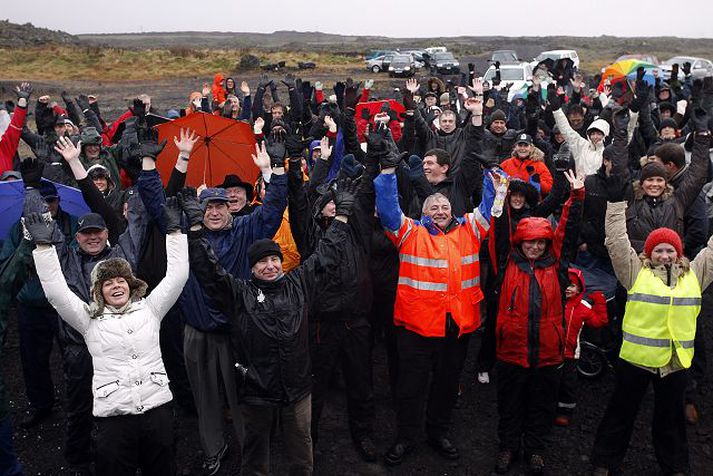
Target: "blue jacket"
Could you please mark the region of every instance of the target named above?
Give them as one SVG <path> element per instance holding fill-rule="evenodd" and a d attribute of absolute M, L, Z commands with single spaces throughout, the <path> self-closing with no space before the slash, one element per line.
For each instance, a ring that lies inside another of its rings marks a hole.
<path fill-rule="evenodd" d="M 287 204 L 287 175 L 277 175 L 273 174 L 262 207 L 257 207 L 249 215 L 233 217 L 231 226 L 225 230 L 217 231 L 205 230 L 205 236 L 222 267 L 235 278 L 249 280 L 251 275 L 247 255 L 247 249 L 254 241 L 264 238 L 272 238 L 280 227 Z M 204 293 L 192 270 L 178 302 L 188 325 L 204 332 L 220 331 L 225 332 L 230 331 L 229 318 L 217 310 Z M 139 192 L 152 220 L 161 223 L 161 207 L 165 202 L 164 190 L 158 171 L 142 171 L 138 181 Z"/>

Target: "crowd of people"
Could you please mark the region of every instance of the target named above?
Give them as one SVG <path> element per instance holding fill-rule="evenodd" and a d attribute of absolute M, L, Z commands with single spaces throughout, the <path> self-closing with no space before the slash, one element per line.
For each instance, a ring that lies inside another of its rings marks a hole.
<path fill-rule="evenodd" d="M 478 80 L 472 67 L 458 78 L 407 79 L 398 99 L 377 96 L 373 82 L 337 81 L 332 91 L 289 74 L 280 83 L 262 74 L 254 94 L 247 82 L 217 74 L 214 83 L 190 94 L 188 107 L 160 111 L 147 94 L 138 95 L 118 119 L 105 117 L 95 96 L 38 97 L 28 122 L 33 86 L 22 82 L 0 113 L 0 182 L 23 180 L 23 214 L 3 239 L 0 255 L 0 337 L 4 334 L 11 305 L 15 306 L 27 408 L 18 425 L 31 431 L 52 414 L 56 404 L 49 357 L 57 339 L 63 366 L 66 425 L 63 452 L 70 475 L 175 475 L 174 412 L 196 414 L 205 475 L 217 474 L 229 450 L 240 452 L 243 475 L 270 474 L 270 438 L 279 426 L 291 474 L 313 474 L 315 450 L 329 437 L 318 424 L 336 372 L 344 377 L 348 423 L 356 452 L 366 461 L 398 466 L 424 441 L 445 460 L 456 460 L 463 449 L 450 433 L 471 337 L 481 331 L 476 381 L 497 387 L 499 449 L 492 462 L 495 473 L 506 474 L 521 454 L 531 474 L 545 473 L 552 425 L 568 426 L 577 413 L 579 339 L 584 327 L 608 329 L 617 346 L 616 384 L 592 446 L 593 475 L 615 474 L 625 457 L 638 409 L 649 384 L 654 386 L 653 449 L 664 475 L 690 474 L 685 424 L 697 422 L 706 355 L 699 322 L 704 292 L 713 279 L 713 246 L 709 230 L 713 104 L 713 77 L 694 80 L 688 64 L 675 67 L 670 79 L 646 77 L 642 67 L 630 81 L 537 71 L 530 86 L 508 102 L 510 86 L 496 76 L 491 85 Z M 172 139 L 179 153 L 167 157 L 152 121 L 205 113 L 249 124 L 256 142 L 251 159 L 259 173 L 246 178 L 233 171 L 215 183 L 186 185 L 198 133 L 184 128 Z M 384 342 L 397 427 L 390 448 L 376 448 L 371 350 Z M 12 421 L 4 385 L 0 378 L 0 476 L 23 474 L 12 446 Z M 64 210 L 58 187 L 77 187 L 91 212 L 77 217 Z M 173 163 L 169 177 L 160 177 L 158 159 Z M 225 421 L 232 421 L 236 441 L 225 440 Z M 21 140 L 33 151 L 31 157 L 17 154 Z M 281 103 L 278 90 L 285 87 L 290 101 Z"/>

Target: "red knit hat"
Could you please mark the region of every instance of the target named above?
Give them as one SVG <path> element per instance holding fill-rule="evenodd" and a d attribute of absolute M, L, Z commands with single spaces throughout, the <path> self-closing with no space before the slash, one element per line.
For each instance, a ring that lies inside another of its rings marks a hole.
<path fill-rule="evenodd" d="M 650 257 L 653 249 L 658 245 L 662 243 L 667 243 L 674 247 L 679 257 L 683 257 L 683 247 L 681 239 L 677 232 L 669 228 L 662 227 L 656 229 L 650 233 L 645 242 L 644 248 L 644 252 L 647 257 Z"/>

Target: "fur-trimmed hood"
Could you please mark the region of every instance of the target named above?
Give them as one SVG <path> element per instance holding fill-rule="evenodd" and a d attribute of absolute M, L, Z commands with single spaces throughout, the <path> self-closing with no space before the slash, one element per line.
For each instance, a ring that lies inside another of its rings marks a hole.
<path fill-rule="evenodd" d="M 97 318 L 103 313 L 106 305 L 102 293 L 102 284 L 107 280 L 118 277 L 122 277 L 127 281 L 130 291 L 130 296 L 129 303 L 136 302 L 146 295 L 147 287 L 147 283 L 135 277 L 128 262 L 122 258 L 116 257 L 101 261 L 95 266 L 91 273 L 91 291 L 92 301 L 88 307 L 88 312 L 92 318 Z"/>

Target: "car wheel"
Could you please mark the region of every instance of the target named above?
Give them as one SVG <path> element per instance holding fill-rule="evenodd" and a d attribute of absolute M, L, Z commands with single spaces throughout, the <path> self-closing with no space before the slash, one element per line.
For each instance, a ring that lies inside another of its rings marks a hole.
<path fill-rule="evenodd" d="M 371 71 L 374 73 L 378 73 L 382 70 L 381 69 L 378 65 L 374 65 L 373 67 L 372 65 Z"/>

